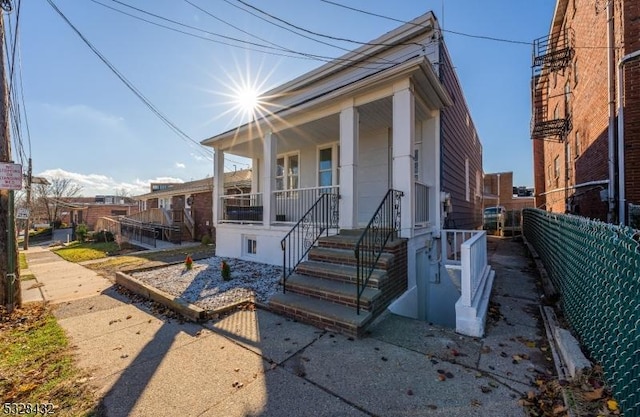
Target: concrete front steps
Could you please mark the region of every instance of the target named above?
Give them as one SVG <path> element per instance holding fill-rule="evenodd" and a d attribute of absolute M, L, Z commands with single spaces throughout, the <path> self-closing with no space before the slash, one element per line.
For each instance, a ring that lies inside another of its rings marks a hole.
<path fill-rule="evenodd" d="M 354 248 L 362 230 L 342 230 L 339 235 L 320 238 L 317 245 L 312 248 L 307 259 L 300 264 L 286 282 L 286 293 L 275 294 L 269 301 L 269 306 L 273 311 L 322 328 L 352 336 L 358 337 L 363 335 L 367 327 L 391 302 L 407 289 L 407 277 L 406 240 L 397 238 L 387 244 L 360 298 L 360 314 L 357 314 L 357 275 Z"/>

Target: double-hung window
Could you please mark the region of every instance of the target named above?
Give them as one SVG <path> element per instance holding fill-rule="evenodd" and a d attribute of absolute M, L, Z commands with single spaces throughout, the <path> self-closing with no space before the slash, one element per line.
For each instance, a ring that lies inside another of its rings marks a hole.
<path fill-rule="evenodd" d="M 296 153 L 278 157 L 276 163 L 276 190 L 290 190 L 299 188 L 299 155 Z"/>

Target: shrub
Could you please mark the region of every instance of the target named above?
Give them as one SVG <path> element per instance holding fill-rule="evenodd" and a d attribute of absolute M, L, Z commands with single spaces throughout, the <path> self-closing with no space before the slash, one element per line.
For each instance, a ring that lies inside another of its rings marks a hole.
<path fill-rule="evenodd" d="M 209 235 L 204 235 L 201 240 L 201 243 L 204 245 L 209 245 L 211 243 L 211 239 Z"/>
<path fill-rule="evenodd" d="M 184 263 L 187 270 L 191 270 L 192 269 L 193 261 L 190 255 L 187 255 L 187 256 Z"/>
<path fill-rule="evenodd" d="M 114 236 L 112 232 L 106 230 L 102 230 L 95 233 L 94 234 L 94 240 L 97 242 L 113 242 L 114 240 Z"/>
<path fill-rule="evenodd" d="M 230 267 L 226 261 L 222 261 L 221 264 L 221 273 L 222 279 L 225 281 L 229 281 L 231 278 L 231 274 L 230 276 L 231 270 L 230 272 Z"/>
<path fill-rule="evenodd" d="M 88 233 L 88 229 L 86 225 L 84 224 L 80 224 L 76 226 L 75 232 L 77 240 L 81 242 L 85 242 L 87 238 Z"/>

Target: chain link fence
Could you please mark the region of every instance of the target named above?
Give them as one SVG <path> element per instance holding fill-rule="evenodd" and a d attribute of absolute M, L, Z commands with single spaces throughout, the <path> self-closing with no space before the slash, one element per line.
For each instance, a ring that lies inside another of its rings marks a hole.
<path fill-rule="evenodd" d="M 626 417 L 640 417 L 640 232 L 629 227 L 621 227 L 570 215 L 555 214 L 536 209 L 524 209 L 523 214 L 523 234 L 539 254 L 551 279 L 562 299 L 562 307 L 566 317 L 592 358 L 602 365 L 608 382 Z"/>

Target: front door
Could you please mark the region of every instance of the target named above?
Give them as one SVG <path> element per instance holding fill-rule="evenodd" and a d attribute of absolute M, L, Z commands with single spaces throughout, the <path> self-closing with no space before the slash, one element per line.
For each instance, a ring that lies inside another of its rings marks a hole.
<path fill-rule="evenodd" d="M 383 129 L 361 139 L 359 146 L 358 179 L 358 224 L 365 227 L 371 219 L 385 194 L 391 186 L 392 176 L 392 162 L 391 135 L 389 129 Z"/>

